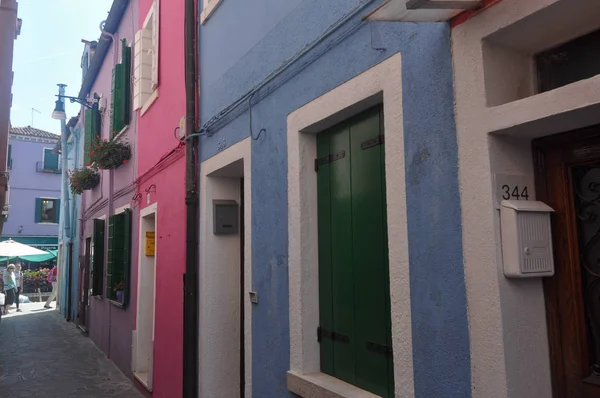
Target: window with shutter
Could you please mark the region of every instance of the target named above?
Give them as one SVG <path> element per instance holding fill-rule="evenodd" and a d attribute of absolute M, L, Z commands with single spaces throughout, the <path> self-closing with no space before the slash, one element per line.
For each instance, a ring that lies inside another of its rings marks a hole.
<path fill-rule="evenodd" d="M 126 210 L 109 218 L 108 262 L 106 293 L 107 297 L 116 304 L 124 307 L 127 305 L 129 293 L 129 283 L 131 248 L 131 210 Z"/>
<path fill-rule="evenodd" d="M 86 109 L 84 114 L 85 118 L 84 127 L 84 165 L 90 165 L 90 153 L 95 142 L 101 138 L 101 119 L 99 111 L 95 104 L 92 109 Z"/>
<path fill-rule="evenodd" d="M 35 198 L 35 223 L 59 223 L 60 215 L 60 200 L 55 198 Z"/>
<path fill-rule="evenodd" d="M 317 334 L 320 345 L 321 371 L 383 397 L 392 397 L 394 393 L 391 347 L 391 327 L 385 193 L 384 153 L 382 144 L 381 107 L 376 107 L 317 136 L 318 166 L 317 172 L 319 247 L 319 296 L 320 324 Z"/>
<path fill-rule="evenodd" d="M 122 39 L 122 61 L 113 68 L 112 83 L 111 126 L 111 140 L 129 124 L 130 118 L 131 96 L 130 84 L 131 82 L 131 48 L 126 45 L 126 40 Z"/>
<path fill-rule="evenodd" d="M 98 296 L 102 295 L 104 280 L 104 259 L 105 237 L 105 220 L 101 219 L 93 219 L 93 236 L 92 245 L 90 249 L 92 269 L 92 296 Z"/>
<path fill-rule="evenodd" d="M 52 148 L 44 148 L 43 165 L 43 171 L 50 172 L 55 172 L 59 170 L 59 155 L 54 152 Z"/>
<path fill-rule="evenodd" d="M 152 5 L 140 30 L 136 32 L 135 39 L 133 63 L 134 76 L 133 109 L 137 110 L 142 108 L 141 113 L 142 115 L 158 96 L 159 74 L 159 48 L 160 36 L 159 32 L 160 12 L 160 5 L 158 0 L 154 0 Z"/>

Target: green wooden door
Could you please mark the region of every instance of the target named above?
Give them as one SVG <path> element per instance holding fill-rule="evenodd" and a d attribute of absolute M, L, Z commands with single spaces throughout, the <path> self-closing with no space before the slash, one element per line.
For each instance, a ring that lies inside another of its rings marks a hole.
<path fill-rule="evenodd" d="M 381 108 L 377 107 L 347 121 L 319 135 L 317 141 L 318 161 L 319 259 L 320 305 L 320 322 L 319 337 L 321 349 L 321 370 L 333 376 L 384 397 L 393 397 L 393 373 L 391 349 L 391 329 L 385 188 L 384 150 Z"/>

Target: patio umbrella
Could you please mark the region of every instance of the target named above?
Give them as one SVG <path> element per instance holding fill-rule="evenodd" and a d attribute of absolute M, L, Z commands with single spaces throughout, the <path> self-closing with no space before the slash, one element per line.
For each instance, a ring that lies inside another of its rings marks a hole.
<path fill-rule="evenodd" d="M 48 254 L 47 252 L 34 248 L 34 247 L 19 243 L 11 239 L 0 242 L 0 256 L 7 257 L 25 256 L 34 255 Z"/>

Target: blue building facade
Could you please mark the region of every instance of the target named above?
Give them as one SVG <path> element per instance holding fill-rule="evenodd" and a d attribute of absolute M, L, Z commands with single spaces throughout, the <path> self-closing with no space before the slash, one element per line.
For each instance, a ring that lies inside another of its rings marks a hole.
<path fill-rule="evenodd" d="M 81 196 L 72 194 L 69 187 L 68 176 L 66 172 L 63 176 L 61 195 L 64 208 L 61 213 L 59 229 L 59 238 L 60 246 L 58 262 L 59 278 L 59 292 L 58 299 L 61 313 L 69 320 L 79 321 L 81 301 L 81 291 L 83 284 L 80 273 L 81 226 L 80 222 L 81 216 Z M 61 149 L 62 155 L 66 156 L 67 168 L 70 171 L 84 166 L 83 143 L 81 139 L 83 132 L 83 126 L 78 115 L 67 121 L 59 121 L 67 136 L 67 147 Z M 84 48 L 81 65 L 82 69 L 82 81 L 87 73 L 97 42 L 84 41 Z"/>
<path fill-rule="evenodd" d="M 316 178 L 309 173 L 317 155 L 314 136 L 374 106 L 382 107 L 385 144 L 387 199 L 391 333 L 384 351 L 393 358 L 393 369 L 387 367 L 394 385 L 387 396 L 446 397 L 467 397 L 471 395 L 470 351 L 461 237 L 461 216 L 457 174 L 457 157 L 450 30 L 448 23 L 367 22 L 362 19 L 384 1 L 334 0 L 329 1 L 303 0 L 246 2 L 242 0 L 211 1 L 203 3 L 199 33 L 201 157 L 200 316 L 200 390 L 208 396 L 224 385 L 233 386 L 232 395 L 242 388 L 256 397 L 320 396 L 332 391 L 344 396 L 360 392 L 359 381 L 342 381 L 325 371 L 317 337 L 319 308 L 315 266 L 317 230 L 311 215 L 316 216 Z M 229 259 L 242 265 L 241 286 L 236 284 L 229 296 L 224 292 L 241 269 L 225 264 L 223 252 L 229 252 L 225 238 L 214 234 L 212 200 L 235 200 L 244 211 L 240 228 L 241 256 Z M 241 357 L 225 355 L 227 331 L 233 331 L 229 342 L 243 348 Z M 223 378 L 216 373 L 219 368 L 237 370 Z M 232 316 L 216 314 L 216 294 L 221 309 Z M 241 187 L 230 184 L 232 177 L 243 179 Z M 220 278 L 228 281 L 216 292 Z M 214 270 L 229 271 L 228 278 Z"/>

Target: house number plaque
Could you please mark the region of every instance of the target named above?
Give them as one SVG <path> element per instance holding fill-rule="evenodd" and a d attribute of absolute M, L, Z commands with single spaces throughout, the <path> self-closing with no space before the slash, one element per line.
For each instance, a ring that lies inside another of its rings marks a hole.
<path fill-rule="evenodd" d="M 495 176 L 495 205 L 498 209 L 502 200 L 527 200 L 531 201 L 535 200 L 535 193 L 533 177 L 525 175 L 496 173 Z"/>

